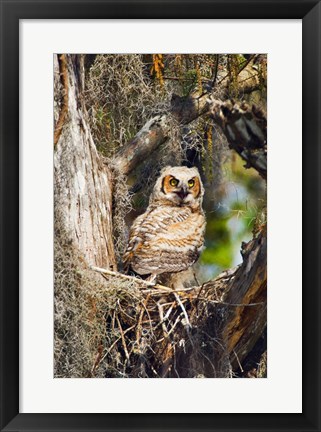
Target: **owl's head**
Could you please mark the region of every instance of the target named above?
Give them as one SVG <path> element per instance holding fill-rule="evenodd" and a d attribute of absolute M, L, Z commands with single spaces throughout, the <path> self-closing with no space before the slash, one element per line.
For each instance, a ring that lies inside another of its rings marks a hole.
<path fill-rule="evenodd" d="M 183 166 L 174 167 L 168 166 L 162 170 L 160 175 L 156 182 L 151 198 L 150 204 L 162 204 L 182 206 L 189 206 L 195 208 L 197 208 L 201 206 L 204 193 L 204 190 L 198 169 L 195 167 L 190 168 Z"/>

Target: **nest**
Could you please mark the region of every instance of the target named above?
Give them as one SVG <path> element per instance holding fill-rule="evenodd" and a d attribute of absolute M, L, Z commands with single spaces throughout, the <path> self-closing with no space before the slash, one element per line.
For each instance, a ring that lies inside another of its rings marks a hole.
<path fill-rule="evenodd" d="M 72 249 L 70 244 L 61 242 L 57 237 L 55 248 L 55 377 L 144 377 L 153 378 L 176 377 L 230 377 L 230 366 L 220 334 L 220 327 L 225 315 L 225 306 L 222 302 L 222 294 L 217 285 L 186 289 L 178 292 L 160 285 L 152 286 L 145 281 L 132 277 L 99 269 L 88 269 L 78 252 Z"/>
<path fill-rule="evenodd" d="M 133 277 L 107 271 L 96 269 L 101 272 L 106 281 L 108 287 L 113 287 L 116 280 L 121 280 L 125 284 L 117 295 L 118 299 L 114 309 L 109 311 L 106 321 L 109 335 L 113 335 L 113 342 L 99 358 L 92 372 L 95 374 L 95 369 L 101 361 L 106 360 L 106 376 L 141 377 L 153 377 L 157 378 L 172 377 L 217 377 L 227 376 L 229 370 L 228 362 L 224 353 L 224 345 L 219 336 L 220 323 L 225 311 L 225 307 L 221 300 L 221 294 L 216 286 L 188 288 L 178 292 L 162 285 L 151 286 L 148 282 Z M 110 375 L 110 367 L 117 357 L 118 365 L 116 376 L 114 364 Z"/>

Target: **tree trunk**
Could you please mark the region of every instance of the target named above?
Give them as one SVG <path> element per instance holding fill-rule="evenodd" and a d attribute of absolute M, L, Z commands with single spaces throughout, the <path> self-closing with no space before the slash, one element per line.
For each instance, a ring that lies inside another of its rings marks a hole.
<path fill-rule="evenodd" d="M 250 353 L 262 335 L 266 327 L 267 321 L 267 306 L 266 302 L 267 288 L 267 270 L 266 266 L 267 256 L 267 241 L 266 228 L 264 227 L 257 237 L 248 243 L 242 245 L 242 249 L 243 263 L 235 269 L 230 271 L 225 276 L 224 274 L 206 284 L 203 290 L 212 290 L 214 289 L 223 291 L 222 302 L 226 304 L 225 311 L 225 318 L 220 331 L 220 336 L 224 342 L 226 352 L 233 370 L 242 369 L 242 362 Z"/>
<path fill-rule="evenodd" d="M 108 268 L 116 269 L 112 230 L 112 178 L 110 169 L 102 162 L 92 138 L 82 97 L 84 73 L 82 56 L 55 55 L 55 95 L 61 95 L 64 102 L 58 111 L 56 117 L 55 137 L 57 140 L 54 155 L 55 197 L 56 223 L 61 224 L 55 229 L 61 229 L 65 231 L 74 245 L 83 255 L 88 264 Z"/>

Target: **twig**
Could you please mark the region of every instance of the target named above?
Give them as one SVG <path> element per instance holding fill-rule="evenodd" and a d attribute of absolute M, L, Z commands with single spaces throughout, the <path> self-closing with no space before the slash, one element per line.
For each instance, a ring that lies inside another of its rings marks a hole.
<path fill-rule="evenodd" d="M 211 303 L 224 305 L 229 306 L 237 307 L 254 306 L 264 305 L 266 303 L 262 302 L 254 303 L 242 304 L 238 304 L 230 303 L 214 300 L 210 300 L 205 298 L 199 297 L 191 297 L 193 298 L 207 302 Z"/>
<path fill-rule="evenodd" d="M 162 312 L 165 306 L 169 304 L 171 305 L 170 307 L 163 318 L 163 320 L 158 323 L 154 328 L 155 331 L 158 327 L 159 326 L 163 324 L 163 322 L 164 322 L 169 319 L 169 316 L 172 310 L 175 303 L 175 301 L 171 303 L 163 303 L 161 304 L 162 308 Z M 157 303 L 158 308 L 159 307 L 159 303 Z"/>
<path fill-rule="evenodd" d="M 119 337 L 118 337 L 106 351 L 106 352 L 103 357 L 102 357 L 97 365 L 96 369 L 97 369 L 98 365 L 102 362 L 115 346 L 121 339 L 123 337 L 121 336 Z M 131 330 L 136 326 L 136 324 L 128 328 L 124 331 L 123 330 L 123 335 L 124 335 Z"/>
<path fill-rule="evenodd" d="M 214 76 L 212 80 L 211 87 L 214 88 L 216 82 L 218 70 L 219 60 L 219 55 L 216 55 L 216 60 L 215 69 Z"/>
<path fill-rule="evenodd" d="M 240 369 L 243 374 L 244 371 L 240 362 L 237 354 L 233 348 L 233 352 L 235 356 L 238 363 Z"/>
<path fill-rule="evenodd" d="M 239 70 L 238 69 L 238 74 L 246 68 L 251 61 L 255 59 L 256 55 L 257 54 L 254 54 L 250 56 L 247 60 L 242 63 Z"/>
<path fill-rule="evenodd" d="M 168 336 L 173 332 L 173 331 L 177 325 L 181 320 L 181 317 L 183 313 L 181 313 L 177 318 L 174 323 L 170 330 L 169 329 Z"/>
<path fill-rule="evenodd" d="M 189 320 L 187 313 L 183 304 L 179 296 L 177 295 L 179 294 L 174 293 L 174 295 L 183 312 L 186 322 L 186 325 L 191 328 L 192 327 Z"/>
<path fill-rule="evenodd" d="M 152 290 L 152 289 L 141 290 L 142 293 L 151 293 L 152 297 L 154 295 L 164 295 L 164 292 L 173 293 L 179 293 L 191 291 L 196 291 L 201 287 L 195 287 L 181 288 L 178 290 L 173 289 L 168 287 L 163 287 L 167 289 L 166 290 L 162 290 L 163 286 L 161 285 L 154 285 L 156 289 Z M 160 287 L 160 289 L 157 288 Z"/>
<path fill-rule="evenodd" d="M 128 318 L 131 320 L 136 322 L 136 319 L 133 317 L 129 315 L 125 312 L 121 306 L 121 305 L 118 300 L 118 306 L 122 314 L 123 314 Z"/>
<path fill-rule="evenodd" d="M 133 276 L 125 275 L 121 273 L 112 271 L 107 269 L 100 268 L 95 266 L 90 266 L 91 269 L 95 271 L 103 274 L 107 274 L 111 276 L 129 280 L 144 285 L 151 287 L 156 287 L 154 288 L 162 290 L 166 291 L 171 292 L 174 291 L 170 288 L 162 285 L 156 284 L 151 283 L 142 279 L 137 278 Z"/>
<path fill-rule="evenodd" d="M 98 347 L 98 351 L 96 356 L 94 364 L 91 371 L 91 375 L 94 376 L 94 374 L 96 371 L 102 359 L 103 346 L 101 342 Z"/>
<path fill-rule="evenodd" d="M 116 316 L 117 323 L 121 334 L 121 337 L 124 350 L 127 359 L 129 362 L 129 354 L 127 348 L 125 339 L 123 330 L 122 329 L 118 316 Z"/>
<path fill-rule="evenodd" d="M 240 65 L 240 68 L 237 73 L 237 77 L 240 73 L 240 72 L 244 70 L 248 65 L 255 57 L 255 55 L 252 55 Z M 231 75 L 231 74 L 229 71 L 218 83 L 218 85 L 222 83 L 225 79 Z"/>
<path fill-rule="evenodd" d="M 111 352 L 111 351 L 114 347 L 119 341 L 122 337 L 121 335 L 120 337 L 118 337 L 108 349 L 104 357 Z M 137 325 L 135 324 L 128 328 L 124 331 L 123 332 L 122 334 L 124 335 L 134 328 Z"/>
<path fill-rule="evenodd" d="M 137 326 L 136 335 L 136 341 L 138 348 L 140 345 L 140 343 L 139 342 L 141 337 L 142 331 L 142 321 L 145 309 L 150 296 L 151 295 L 147 295 L 146 299 L 143 306 L 144 306 L 141 310 Z M 132 349 L 133 350 L 134 346 Z"/>
<path fill-rule="evenodd" d="M 167 320 L 168 319 L 171 312 L 173 308 L 174 302 L 172 304 L 166 313 L 164 317 L 164 320 Z"/>
<path fill-rule="evenodd" d="M 168 331 L 166 325 L 164 321 L 163 307 L 162 307 L 161 303 L 158 302 L 157 304 L 159 312 L 160 320 L 164 335 L 164 338 L 167 339 L 168 337 Z"/>

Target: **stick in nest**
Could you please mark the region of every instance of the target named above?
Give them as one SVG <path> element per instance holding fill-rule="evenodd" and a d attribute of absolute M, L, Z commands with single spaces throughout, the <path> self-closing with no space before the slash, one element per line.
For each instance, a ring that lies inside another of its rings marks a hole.
<path fill-rule="evenodd" d="M 161 325 L 163 330 L 164 338 L 167 339 L 168 335 L 168 331 L 165 322 L 164 317 L 162 304 L 159 301 L 157 304 L 159 312 L 160 320 Z"/>
<path fill-rule="evenodd" d="M 123 330 L 120 323 L 118 316 L 116 316 L 116 318 L 119 330 L 121 334 L 121 338 L 123 347 L 127 360 L 129 361 L 130 356 L 129 355 L 125 339 Z"/>
<path fill-rule="evenodd" d="M 192 327 L 189 320 L 186 310 L 178 294 L 176 293 L 174 293 L 174 295 L 180 307 L 181 308 L 185 318 L 186 322 L 186 326 L 190 328 Z"/>
<path fill-rule="evenodd" d="M 158 284 L 154 284 L 145 280 L 132 276 L 121 274 L 123 273 L 116 272 L 106 269 L 101 268 L 94 266 L 90 266 L 91 269 L 95 271 L 100 273 L 109 275 L 111 276 L 129 280 L 146 286 L 153 287 L 158 290 L 160 290 L 168 292 L 172 292 L 175 291 L 171 288 Z"/>

